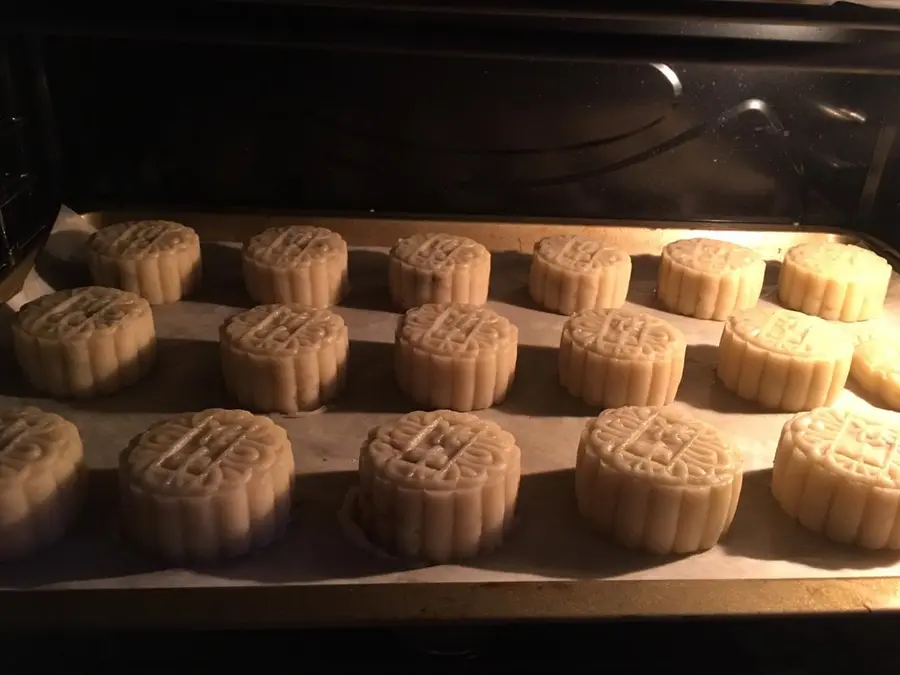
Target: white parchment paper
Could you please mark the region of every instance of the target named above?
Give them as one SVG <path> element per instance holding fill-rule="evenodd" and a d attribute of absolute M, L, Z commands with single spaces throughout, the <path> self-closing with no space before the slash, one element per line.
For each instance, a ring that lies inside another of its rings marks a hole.
<path fill-rule="evenodd" d="M 296 517 L 285 540 L 259 553 L 212 570 L 168 569 L 130 549 L 118 534 L 114 466 L 127 441 L 156 420 L 181 411 L 233 406 L 221 384 L 216 341 L 220 322 L 250 304 L 242 287 L 238 245 L 204 243 L 204 289 L 189 301 L 153 309 L 160 345 L 158 366 L 146 380 L 113 396 L 84 402 L 63 402 L 37 396 L 25 386 L 6 342 L 0 352 L 0 407 L 33 405 L 62 414 L 80 427 L 91 472 L 90 497 L 84 517 L 64 541 L 27 561 L 0 566 L 0 588 L 70 587 L 74 588 L 366 583 L 530 581 L 546 579 L 717 579 L 900 575 L 898 555 L 869 553 L 833 544 L 799 527 L 782 514 L 769 492 L 770 469 L 779 432 L 788 415 L 766 413 L 723 390 L 714 377 L 715 350 L 722 324 L 674 316 L 659 309 L 654 300 L 656 257 L 638 255 L 628 301 L 675 322 L 689 337 L 688 361 L 676 404 L 731 434 L 746 455 L 747 476 L 733 529 L 715 550 L 684 558 L 660 558 L 626 551 L 599 540 L 580 523 L 574 508 L 573 469 L 578 438 L 586 419 L 597 413 L 565 394 L 556 381 L 556 349 L 564 318 L 535 309 L 527 294 L 528 255 L 495 252 L 489 305 L 519 326 L 520 344 L 516 384 L 507 402 L 482 414 L 513 432 L 522 448 L 524 469 L 515 529 L 502 549 L 461 566 L 421 567 L 398 561 L 371 548 L 353 525 L 346 495 L 354 488 L 358 448 L 370 427 L 417 407 L 398 393 L 392 375 L 391 343 L 398 314 L 388 304 L 386 248 L 354 248 L 350 254 L 351 295 L 337 310 L 348 324 L 352 341 L 348 390 L 324 411 L 296 417 L 272 416 L 290 432 L 299 472 Z M 64 209 L 47 249 L 22 292 L 0 314 L 5 324 L 22 303 L 52 289 L 88 283 L 86 271 L 77 251 L 92 229 L 81 217 Z M 846 327 L 854 333 L 899 329 L 900 281 L 895 276 L 888 316 L 870 324 Z M 893 418 L 848 389 L 838 403 Z M 770 266 L 763 302 L 772 302 L 777 266 Z"/>

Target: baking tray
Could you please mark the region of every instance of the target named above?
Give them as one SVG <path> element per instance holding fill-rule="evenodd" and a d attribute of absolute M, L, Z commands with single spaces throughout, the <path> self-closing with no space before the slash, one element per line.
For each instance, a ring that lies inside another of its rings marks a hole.
<path fill-rule="evenodd" d="M 24 385 L 7 351 L 0 351 L 0 406 L 33 404 L 62 414 L 80 426 L 92 479 L 87 512 L 67 539 L 29 561 L 0 566 L 0 627 L 181 628 L 260 627 L 410 621 L 558 619 L 635 616 L 776 614 L 882 610 L 900 607 L 900 555 L 871 553 L 836 545 L 799 527 L 782 514 L 769 493 L 769 471 L 779 432 L 788 415 L 767 413 L 723 390 L 714 377 L 715 349 L 723 324 L 666 314 L 654 302 L 657 255 L 666 243 L 689 236 L 713 236 L 753 247 L 770 261 L 762 303 L 773 302 L 778 263 L 786 248 L 804 241 L 841 241 L 871 247 L 900 269 L 898 253 L 876 241 L 851 232 L 790 227 L 722 226 L 703 228 L 675 224 L 559 223 L 162 213 L 97 213 L 63 216 L 23 293 L 87 283 L 85 266 L 70 258 L 93 228 L 130 218 L 165 217 L 196 227 L 203 243 L 205 275 L 202 291 L 188 301 L 154 309 L 160 345 L 158 369 L 144 381 L 113 396 L 84 402 L 60 402 L 33 396 Z M 350 244 L 351 294 L 337 311 L 346 319 L 352 338 L 348 390 L 324 411 L 294 417 L 272 416 L 291 433 L 298 466 L 298 497 L 294 521 L 283 543 L 212 570 L 171 570 L 131 550 L 118 533 L 114 471 L 117 454 L 131 437 L 156 420 L 181 411 L 231 405 L 220 381 L 216 341 L 220 321 L 250 304 L 242 288 L 238 242 L 268 226 L 317 222 L 340 232 Z M 395 560 L 370 546 L 352 522 L 352 501 L 358 447 L 370 427 L 417 407 L 396 390 L 391 370 L 391 343 L 398 314 L 388 304 L 386 251 L 398 237 L 434 230 L 470 236 L 494 251 L 489 304 L 519 326 L 520 343 L 516 385 L 505 403 L 482 414 L 513 432 L 522 448 L 524 473 L 516 524 L 504 548 L 463 565 L 422 567 Z M 597 539 L 575 515 L 572 474 L 578 437 L 586 420 L 597 412 L 566 395 L 556 382 L 556 349 L 564 317 L 535 309 L 526 290 L 530 251 L 537 239 L 558 232 L 588 233 L 628 250 L 635 262 L 628 302 L 668 318 L 685 332 L 689 343 L 685 373 L 676 404 L 728 431 L 745 451 L 747 472 L 737 516 L 727 537 L 712 551 L 689 557 L 656 557 L 628 551 Z M 843 327 L 855 335 L 900 328 L 900 278 L 894 273 L 885 316 L 873 322 Z M 890 417 L 851 388 L 839 403 Z"/>

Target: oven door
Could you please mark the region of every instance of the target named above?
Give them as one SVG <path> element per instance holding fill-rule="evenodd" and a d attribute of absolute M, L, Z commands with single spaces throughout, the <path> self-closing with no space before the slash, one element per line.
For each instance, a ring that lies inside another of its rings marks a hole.
<path fill-rule="evenodd" d="M 57 180 L 59 161 L 51 109 L 38 42 L 20 37 L 0 36 L 0 301 L 5 301 L 18 290 L 31 263 L 47 238 L 55 220 L 59 207 Z"/>

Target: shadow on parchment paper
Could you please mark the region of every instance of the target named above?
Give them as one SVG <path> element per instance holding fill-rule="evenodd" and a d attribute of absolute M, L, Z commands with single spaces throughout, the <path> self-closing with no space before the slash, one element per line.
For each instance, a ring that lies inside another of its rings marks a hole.
<path fill-rule="evenodd" d="M 19 398 L 35 397 L 35 393 L 28 384 L 16 360 L 12 342 L 11 325 L 16 313 L 4 303 L 0 307 L 0 396 Z"/>
<path fill-rule="evenodd" d="M 350 249 L 348 253 L 348 261 L 350 292 L 340 303 L 341 307 L 380 312 L 400 313 L 399 309 L 392 304 L 388 286 L 388 254 L 383 251 L 376 251 L 360 249 Z"/>
<path fill-rule="evenodd" d="M 755 403 L 744 400 L 725 388 L 716 375 L 717 354 L 718 346 L 706 344 L 687 345 L 684 374 L 675 399 L 698 409 L 704 409 L 724 413 L 746 414 L 761 413 L 771 413 Z"/>
<path fill-rule="evenodd" d="M 651 255 L 634 255 L 632 259 L 632 272 L 627 297 L 627 301 L 632 304 L 651 309 L 666 311 L 657 299 L 656 290 L 658 274 L 658 266 L 659 256 Z"/>
<path fill-rule="evenodd" d="M 203 275 L 199 289 L 188 299 L 192 301 L 244 309 L 252 307 L 254 303 L 247 294 L 242 275 L 241 250 L 238 245 L 219 242 L 202 242 L 201 248 Z"/>
<path fill-rule="evenodd" d="M 118 513 L 117 475 L 115 470 L 91 470 L 88 476 L 87 496 L 82 514 L 60 541 L 26 559 L 0 564 L 0 586 L 28 589 L 56 583 L 110 579 L 150 573 L 165 569 L 161 564 L 133 549 L 123 537 L 119 528 Z"/>
<path fill-rule="evenodd" d="M 21 370 L 16 363 L 14 357 L 11 353 L 4 352 L 0 357 L 0 396 L 14 398 L 30 398 L 39 399 L 47 397 L 34 391 L 27 382 Z"/>
<path fill-rule="evenodd" d="M 469 564 L 480 568 L 512 573 L 540 575 L 561 578 L 600 579 L 658 567 L 680 558 L 676 556 L 656 556 L 626 549 L 606 541 L 590 530 L 577 511 L 574 494 L 574 468 L 527 475 L 522 477 L 514 525 L 503 546 L 491 553 L 478 557 Z"/>
<path fill-rule="evenodd" d="M 572 396 L 559 384 L 558 369 L 558 349 L 554 347 L 519 345 L 515 381 L 507 399 L 498 407 L 511 414 L 536 415 L 551 417 L 566 416 L 582 417 L 598 415 L 600 408 L 592 407 Z"/>
<path fill-rule="evenodd" d="M 7 396 L 16 397 L 29 395 L 28 388 L 17 364 L 12 345 L 11 323 L 16 314 L 12 309 L 5 304 L 0 304 L 0 396 Z"/>
<path fill-rule="evenodd" d="M 383 557 L 363 548 L 346 534 L 339 521 L 339 515 L 349 490 L 357 484 L 358 475 L 353 471 L 298 475 L 296 485 L 296 507 L 291 525 L 284 539 L 273 544 L 257 554 L 233 561 L 217 568 L 209 573 L 221 577 L 265 583 L 300 583 L 327 580 L 350 579 L 401 572 L 410 569 L 409 565 L 398 559 Z"/>
<path fill-rule="evenodd" d="M 327 408 L 331 411 L 377 413 L 405 413 L 419 408 L 400 391 L 396 383 L 393 368 L 393 344 L 361 340 L 350 340 L 347 373 L 347 381 L 345 389 Z"/>
<path fill-rule="evenodd" d="M 251 554 L 209 567 L 192 567 L 191 571 L 217 578 L 271 583 L 299 583 L 335 579 L 345 579 L 398 572 L 409 568 L 400 561 L 378 557 L 361 549 L 345 535 L 337 521 L 344 497 L 357 480 L 355 471 L 298 476 L 292 522 L 283 538 Z M 91 471 L 88 498 L 83 515 L 63 539 L 43 552 L 22 561 L 0 564 L 0 587 L 33 588 L 49 584 L 118 578 L 127 586 L 129 576 L 182 571 L 134 547 L 123 535 L 118 517 L 117 477 L 115 470 Z"/>
<path fill-rule="evenodd" d="M 217 342 L 175 338 L 157 338 L 157 361 L 152 371 L 142 380 L 109 396 L 80 400 L 71 400 L 70 405 L 79 409 L 115 413 L 154 412 L 161 413 L 175 413 L 219 407 L 230 407 L 233 403 L 225 390 L 221 375 L 218 346 Z"/>
<path fill-rule="evenodd" d="M 529 309 L 542 310 L 531 298 L 528 289 L 529 270 L 531 258 L 530 254 L 513 251 L 501 251 L 491 253 L 491 272 L 489 290 L 489 299 L 506 303 Z"/>
<path fill-rule="evenodd" d="M 807 530 L 783 512 L 771 492 L 771 468 L 745 473 L 738 507 L 731 528 L 720 544 L 730 554 L 765 561 L 785 561 L 825 570 L 836 570 L 849 569 L 861 570 L 895 564 L 900 558 L 900 552 L 874 551 L 839 544 L 828 540 L 825 536 Z"/>
<path fill-rule="evenodd" d="M 761 299 L 766 300 L 776 305 L 780 305 L 777 292 L 779 275 L 782 265 L 781 261 L 767 261 L 763 287 L 761 295 Z"/>
<path fill-rule="evenodd" d="M 91 233 L 77 230 L 64 230 L 52 233 L 45 247 L 37 259 L 35 265 L 35 270 L 42 279 L 54 289 L 58 290 L 89 285 L 93 282 L 83 254 L 77 253 L 85 250 Z M 63 258 L 55 253 L 66 251 L 67 258 Z"/>
<path fill-rule="evenodd" d="M 540 306 L 532 299 L 528 286 L 527 279 L 519 286 L 514 288 L 510 288 L 504 292 L 499 292 L 491 295 L 490 299 L 498 301 L 525 309 L 544 312 L 549 312 Z"/>

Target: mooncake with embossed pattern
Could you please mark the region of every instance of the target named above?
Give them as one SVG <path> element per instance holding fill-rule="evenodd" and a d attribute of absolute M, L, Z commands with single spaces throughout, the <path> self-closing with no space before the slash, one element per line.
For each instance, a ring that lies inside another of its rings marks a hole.
<path fill-rule="evenodd" d="M 242 410 L 211 409 L 193 413 L 185 413 L 157 423 L 135 439 L 121 455 L 118 463 L 124 532 L 140 548 L 175 564 L 210 564 L 247 553 L 271 543 L 284 533 L 290 518 L 295 465 L 291 445 L 285 430 L 270 419 Z"/>
<path fill-rule="evenodd" d="M 872 251 L 853 245 L 834 242 L 800 244 L 787 250 L 779 275 L 778 298 L 785 307 L 830 320 L 853 322 L 874 318 L 882 313 L 889 285 L 892 269 L 888 261 Z"/>
<path fill-rule="evenodd" d="M 657 294 L 664 307 L 673 312 L 701 319 L 724 320 L 733 312 L 756 306 L 761 293 L 766 267 L 764 259 L 752 249 L 730 242 L 706 238 L 692 238 L 673 242 L 664 247 L 659 263 Z"/>
<path fill-rule="evenodd" d="M 176 302 L 193 291 L 200 284 L 202 273 L 200 238 L 193 229 L 177 222 L 155 220 L 120 223 L 106 227 L 91 235 L 88 244 L 88 264 L 95 284 L 133 292 L 145 298 L 153 305 Z"/>
<path fill-rule="evenodd" d="M 36 299 L 22 306 L 12 325 L 13 345 L 17 360 L 29 383 L 37 390 L 54 396 L 83 398 L 110 393 L 137 381 L 149 372 L 155 359 L 156 337 L 153 316 L 148 300 L 133 293 L 106 287 L 93 286 L 60 291 Z"/>
<path fill-rule="evenodd" d="M 220 328 L 220 351 L 223 377 L 228 390 L 243 407 L 263 412 L 279 412 L 289 414 L 316 409 L 339 393 L 345 381 L 349 342 L 347 328 L 342 318 L 328 309 L 316 309 L 290 304 L 260 305 L 228 318 Z"/>
<path fill-rule="evenodd" d="M 726 321 L 718 351 L 717 373 L 724 386 L 742 398 L 759 403 L 766 408 L 795 412 L 831 404 L 845 387 L 854 351 L 852 339 L 838 328 L 819 318 L 786 309 L 757 307 L 733 315 Z"/>
<path fill-rule="evenodd" d="M 687 342 L 681 331 L 665 321 L 647 313 L 623 308 L 615 310 L 583 310 L 570 317 L 563 326 L 558 354 L 559 383 L 572 395 L 578 397 L 590 405 L 602 407 L 616 407 L 624 405 L 664 405 L 674 400 L 683 375 Z"/>
<path fill-rule="evenodd" d="M 373 429 L 360 450 L 358 511 L 363 528 L 374 542 L 392 553 L 433 563 L 465 559 L 499 546 L 511 524 L 516 504 L 521 473 L 521 452 L 513 436 L 495 423 L 468 413 L 440 410 L 431 412 L 415 411 Z"/>
<path fill-rule="evenodd" d="M 294 303 L 313 308 L 325 308 L 338 304 L 349 289 L 348 268 L 348 251 L 346 243 L 340 235 L 326 228 L 307 226 L 278 226 L 264 231 L 251 238 L 243 248 L 242 257 L 243 276 L 248 294 L 256 303 Z"/>
<path fill-rule="evenodd" d="M 794 416 L 785 424 L 777 447 L 772 476 L 772 493 L 784 511 L 806 528 L 841 543 L 851 544 L 870 549 L 900 549 L 900 426 L 881 422 L 848 410 L 820 408 Z"/>
<path fill-rule="evenodd" d="M 82 441 L 75 425 L 56 414 L 44 412 L 33 406 L 21 410 L 0 412 L 0 561 L 25 557 L 54 542 L 63 536 L 80 512 L 84 494 L 85 474 Z"/>
<path fill-rule="evenodd" d="M 404 310 L 428 303 L 460 303 L 483 305 L 487 301 L 491 266 L 491 255 L 485 247 L 469 238 L 441 233 L 420 233 L 398 241 L 390 251 L 389 262 L 389 290 L 393 303 Z"/>
<path fill-rule="evenodd" d="M 850 374 L 866 391 L 877 396 L 890 408 L 900 411 L 900 336 L 871 336 L 861 341 L 855 348 Z"/>
<path fill-rule="evenodd" d="M 504 317 L 489 309 L 469 304 L 428 304 L 410 309 L 398 322 L 394 350 L 396 379 L 401 390 L 421 405 L 434 409 L 445 408 L 463 412 L 491 407 L 505 399 L 514 379 L 517 357 L 518 329 Z"/>
<path fill-rule="evenodd" d="M 533 252 L 529 276 L 529 291 L 533 300 L 543 308 L 566 315 L 582 309 L 609 309 L 622 307 L 626 301 L 632 270 L 631 258 L 627 253 L 617 248 L 604 245 L 601 241 L 578 235 L 553 235 L 536 242 Z"/>
<path fill-rule="evenodd" d="M 729 529 L 738 505 L 743 480 L 743 459 L 740 451 L 711 425 L 671 408 L 628 406 L 605 411 L 587 423 L 581 437 L 576 458 L 575 489 L 579 512 L 597 532 L 625 546 L 660 554 L 685 554 L 712 548 Z"/>

